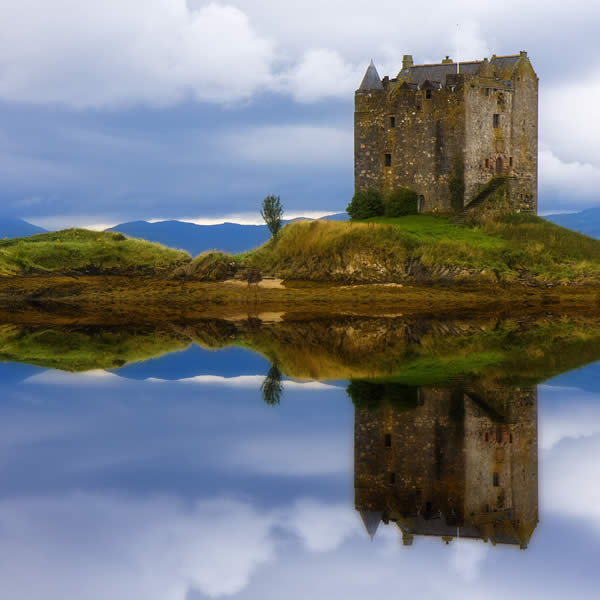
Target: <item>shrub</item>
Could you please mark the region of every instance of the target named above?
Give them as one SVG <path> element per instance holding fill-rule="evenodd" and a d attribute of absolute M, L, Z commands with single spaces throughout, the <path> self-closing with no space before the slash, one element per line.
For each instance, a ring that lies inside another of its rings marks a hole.
<path fill-rule="evenodd" d="M 384 206 L 382 196 L 380 192 L 374 189 L 367 189 L 369 190 L 356 192 L 346 210 L 352 220 L 361 220 L 384 215 Z"/>
<path fill-rule="evenodd" d="M 418 196 L 416 192 L 407 188 L 398 188 L 389 194 L 386 198 L 384 204 L 384 215 L 387 217 L 398 217 L 411 214 L 418 214 Z"/>

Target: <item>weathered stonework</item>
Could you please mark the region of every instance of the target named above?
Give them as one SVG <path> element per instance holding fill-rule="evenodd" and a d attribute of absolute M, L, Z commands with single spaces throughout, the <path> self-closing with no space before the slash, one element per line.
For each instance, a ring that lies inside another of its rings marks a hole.
<path fill-rule="evenodd" d="M 355 506 L 362 516 L 368 531 L 373 536 L 379 522 L 395 522 L 402 532 L 404 544 L 410 544 L 416 535 L 436 536 L 448 541 L 458 536 L 525 547 L 538 521 L 537 454 L 537 388 L 455 389 L 430 387 L 426 388 L 407 388 L 396 395 L 399 400 L 403 393 L 414 397 L 413 405 L 384 400 L 376 406 L 355 406 Z"/>
<path fill-rule="evenodd" d="M 537 213 L 537 147 L 538 79 L 525 52 L 516 55 L 457 64 L 446 58 L 442 63 L 434 65 L 413 65 L 411 56 L 404 57 L 403 68 L 395 79 L 380 78 L 373 64 L 369 66 L 361 87 L 355 92 L 355 191 L 374 188 L 386 194 L 398 187 L 409 187 L 420 195 L 421 212 L 442 212 L 459 211 L 474 201 L 481 199 L 481 192 L 496 174 L 509 179 L 509 204 L 513 212 Z M 465 186 L 464 198 L 453 198 L 450 192 L 450 183 L 453 177 L 463 178 Z"/>

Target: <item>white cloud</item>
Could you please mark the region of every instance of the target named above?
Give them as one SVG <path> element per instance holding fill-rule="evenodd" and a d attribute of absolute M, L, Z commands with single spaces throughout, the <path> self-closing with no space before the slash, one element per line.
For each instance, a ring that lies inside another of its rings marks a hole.
<path fill-rule="evenodd" d="M 347 437 L 337 434 L 313 433 L 308 444 L 306 435 L 298 436 L 290 433 L 284 436 L 263 435 L 259 438 L 244 440 L 231 446 L 228 460 L 229 464 L 246 472 L 293 477 L 318 476 L 340 474 L 350 474 L 352 467 L 352 448 L 347 446 Z"/>
<path fill-rule="evenodd" d="M 116 374 L 103 370 L 94 370 L 78 373 L 71 373 L 54 370 L 48 370 L 25 379 L 23 383 L 31 384 L 52 385 L 84 385 L 93 384 L 104 386 L 113 383 L 117 383 L 124 380 Z"/>
<path fill-rule="evenodd" d="M 482 564 L 490 550 L 490 544 L 486 544 L 480 541 L 468 540 L 453 540 L 450 561 L 451 567 L 463 578 L 468 581 L 472 581 L 477 579 Z"/>
<path fill-rule="evenodd" d="M 337 51 L 330 49 L 324 48 L 322 49 L 310 49 L 304 54 L 299 63 L 283 74 L 282 79 L 283 89 L 299 102 L 311 102 L 328 98 L 351 98 L 354 91 L 358 86 L 364 74 L 365 65 L 353 65 L 346 63 Z"/>
<path fill-rule="evenodd" d="M 254 127 L 243 131 L 226 133 L 223 138 L 224 149 L 249 163 L 281 165 L 343 165 L 352 163 L 353 135 L 351 129 L 346 129 L 323 126 L 297 125 Z"/>
<path fill-rule="evenodd" d="M 594 205 L 598 203 L 600 184 L 600 166 L 587 162 L 572 161 L 568 162 L 560 159 L 553 151 L 544 148 L 539 151 L 539 183 L 542 191 L 551 194 L 559 193 L 565 196 L 567 200 L 583 205 L 587 204 Z"/>
<path fill-rule="evenodd" d="M 580 438 L 600 435 L 600 397 L 596 394 L 589 393 L 575 388 L 568 388 L 545 385 L 539 387 L 541 401 L 540 410 L 539 447 L 543 450 L 550 450 L 563 440 Z"/>
<path fill-rule="evenodd" d="M 540 470 L 541 476 L 541 496 L 544 501 L 543 510 L 559 514 L 564 517 L 574 517 L 596 529 L 596 533 L 600 533 L 600 466 L 598 460 L 600 453 L 600 433 L 592 436 L 575 439 L 566 439 L 552 447 L 552 449 L 544 454 Z"/>
<path fill-rule="evenodd" d="M 0 523 L 2 531 L 0 550 L 3 593 L 10 597 L 53 599 L 75 597 L 85 600 L 104 600 L 109 587 L 114 599 L 139 598 L 162 600 L 185 600 L 189 591 L 195 589 L 211 597 L 235 594 L 245 587 L 257 567 L 273 558 L 275 543 L 270 532 L 277 519 L 271 514 L 260 514 L 248 504 L 232 500 L 218 499 L 200 502 L 188 506 L 169 498 L 140 499 L 76 494 L 66 497 L 8 500 L 0 502 Z"/>
<path fill-rule="evenodd" d="M 236 7 L 211 3 L 190 11 L 184 0 L 104 0 L 100 2 L 79 2 L 72 0 L 23 0 L 19 3 L 2 2 L 2 34 L 0 38 L 0 99 L 14 102 L 66 104 L 77 107 L 107 107 L 139 102 L 162 105 L 178 102 L 189 97 L 204 101 L 226 103 L 239 101 L 269 87 L 272 82 L 271 68 L 275 56 L 273 43 L 259 36 L 252 27 L 246 14 Z"/>

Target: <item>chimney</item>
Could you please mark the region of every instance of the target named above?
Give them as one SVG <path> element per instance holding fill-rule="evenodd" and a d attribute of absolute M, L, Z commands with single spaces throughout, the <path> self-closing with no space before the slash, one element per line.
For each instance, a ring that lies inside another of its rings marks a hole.
<path fill-rule="evenodd" d="M 447 55 L 441 62 L 441 64 L 452 64 L 453 62 L 453 60 Z"/>
<path fill-rule="evenodd" d="M 405 69 L 410 67 L 413 66 L 413 59 L 412 55 L 404 55 L 402 61 L 402 69 Z"/>

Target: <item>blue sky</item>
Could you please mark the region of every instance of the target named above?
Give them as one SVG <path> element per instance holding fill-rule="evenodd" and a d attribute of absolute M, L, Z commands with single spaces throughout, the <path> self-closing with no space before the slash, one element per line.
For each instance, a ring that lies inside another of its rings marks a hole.
<path fill-rule="evenodd" d="M 412 54 L 417 62 L 437 61 L 447 54 L 469 60 L 527 50 L 540 79 L 540 212 L 576 210 L 599 204 L 596 192 L 600 183 L 600 145 L 595 110 L 600 93 L 596 36 L 600 21 L 600 6 L 584 1 L 507 1 L 493 5 L 472 0 L 412 4 L 383 0 L 375 7 L 365 0 L 284 2 L 249 0 L 210 2 L 191 0 L 108 0 L 98 3 L 69 0 L 0 0 L 0 216 L 22 217 L 47 227 L 74 225 L 111 225 L 125 220 L 177 218 L 202 222 L 256 220 L 261 198 L 270 193 L 280 194 L 289 216 L 343 211 L 352 193 L 352 126 L 353 94 L 371 57 L 382 75 L 398 72 L 404 52 Z"/>

